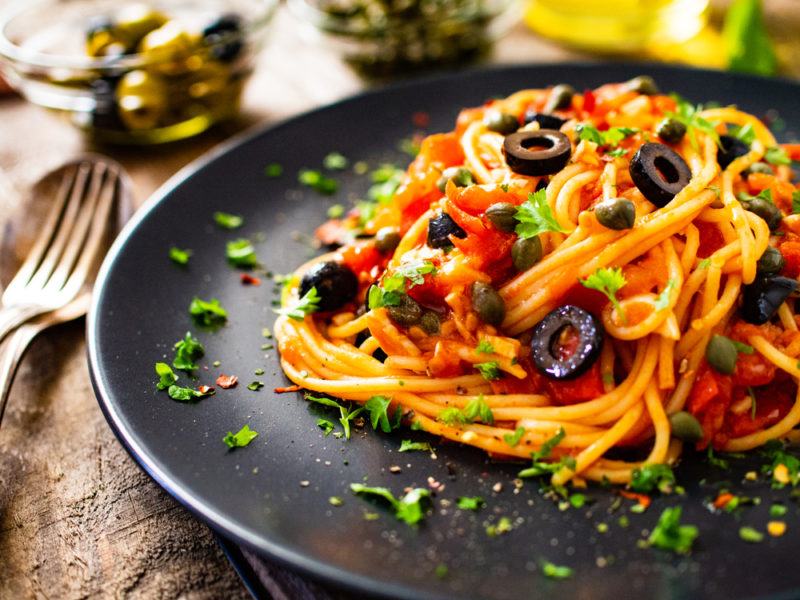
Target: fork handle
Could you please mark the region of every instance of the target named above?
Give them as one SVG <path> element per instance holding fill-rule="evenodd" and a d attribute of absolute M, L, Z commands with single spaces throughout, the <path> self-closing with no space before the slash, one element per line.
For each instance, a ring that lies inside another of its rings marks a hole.
<path fill-rule="evenodd" d="M 37 305 L 13 305 L 0 309 L 0 342 L 5 339 L 9 333 L 27 321 L 43 313 L 46 309 Z"/>
<path fill-rule="evenodd" d="M 14 333 L 8 341 L 0 358 L 0 426 L 2 426 L 3 417 L 13 381 L 17 370 L 28 347 L 41 329 L 33 325 L 19 328 Z"/>

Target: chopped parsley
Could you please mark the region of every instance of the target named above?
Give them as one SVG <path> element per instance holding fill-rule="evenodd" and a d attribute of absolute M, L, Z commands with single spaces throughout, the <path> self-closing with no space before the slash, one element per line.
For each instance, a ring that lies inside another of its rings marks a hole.
<path fill-rule="evenodd" d="M 640 131 L 636 128 L 618 127 L 612 127 L 605 131 L 600 131 L 590 124 L 578 124 L 576 127 L 576 133 L 578 133 L 579 139 L 589 141 L 595 143 L 600 146 L 607 146 L 614 147 L 618 146 L 620 142 Z"/>
<path fill-rule="evenodd" d="M 399 452 L 422 451 L 429 452 L 434 451 L 429 442 L 416 442 L 409 440 L 402 440 L 400 445 Z"/>
<path fill-rule="evenodd" d="M 587 288 L 597 290 L 606 296 L 623 319 L 624 317 L 621 306 L 615 294 L 628 283 L 627 282 L 621 268 L 599 268 L 585 279 L 579 280 L 582 285 Z"/>
<path fill-rule="evenodd" d="M 769 513 L 771 517 L 775 518 L 785 516 L 787 513 L 787 507 L 782 504 L 772 504 Z"/>
<path fill-rule="evenodd" d="M 257 391 L 264 387 L 264 383 L 260 381 L 253 381 L 247 385 L 247 389 L 253 391 Z"/>
<path fill-rule="evenodd" d="M 338 183 L 336 180 L 326 176 L 318 170 L 306 169 L 302 169 L 298 174 L 298 182 L 303 185 L 311 188 L 317 192 L 324 195 L 332 195 L 338 191 Z"/>
<path fill-rule="evenodd" d="M 507 444 L 511 447 L 515 447 L 520 441 L 522 437 L 525 433 L 525 428 L 521 426 L 518 426 L 513 434 L 504 434 L 503 438 L 506 444 Z"/>
<path fill-rule="evenodd" d="M 686 554 L 690 551 L 693 544 L 698 535 L 698 528 L 693 525 L 682 525 L 680 522 L 682 510 L 680 506 L 666 508 L 662 513 L 656 526 L 648 538 L 648 544 L 657 548 L 674 552 L 680 554 Z"/>
<path fill-rule="evenodd" d="M 491 410 L 481 393 L 479 396 L 469 401 L 463 410 L 453 407 L 442 410 L 437 416 L 437 420 L 441 421 L 450 426 L 472 423 L 477 419 L 486 424 L 494 424 L 494 418 Z"/>
<path fill-rule="evenodd" d="M 570 456 L 566 456 L 557 462 L 548 462 L 544 459 L 550 458 L 553 450 L 565 437 L 567 432 L 561 426 L 554 436 L 545 441 L 542 445 L 540 449 L 531 454 L 533 465 L 517 473 L 519 478 L 536 477 L 554 473 L 563 467 L 566 467 L 574 470 L 575 464 L 575 459 Z"/>
<path fill-rule="evenodd" d="M 403 180 L 406 172 L 402 169 L 390 164 L 384 164 L 370 174 L 373 184 L 367 192 L 367 196 L 370 201 L 385 204 L 390 202 Z"/>
<path fill-rule="evenodd" d="M 368 292 L 368 305 L 371 310 L 387 306 L 396 306 L 400 304 L 403 294 L 412 287 L 424 284 L 424 275 L 434 275 L 437 267 L 430 261 L 417 261 L 402 264 L 389 276 L 384 276 L 380 284 L 371 286 Z"/>
<path fill-rule="evenodd" d="M 340 204 L 335 204 L 330 206 L 327 211 L 327 215 L 329 219 L 337 219 L 343 216 L 345 211 L 344 206 Z"/>
<path fill-rule="evenodd" d="M 346 169 L 349 163 L 348 158 L 337 152 L 331 152 L 323 158 L 323 167 L 330 170 L 342 170 Z"/>
<path fill-rule="evenodd" d="M 245 220 L 241 216 L 224 212 L 218 211 L 213 214 L 213 219 L 218 226 L 222 228 L 231 230 L 236 229 L 242 226 Z"/>
<path fill-rule="evenodd" d="M 634 492 L 648 494 L 656 490 L 666 494 L 671 492 L 675 486 L 676 480 L 673 472 L 669 465 L 663 464 L 649 464 L 633 470 L 630 487 Z"/>
<path fill-rule="evenodd" d="M 191 401 L 214 395 L 215 392 L 214 388 L 206 386 L 202 386 L 198 389 L 178 386 L 173 384 L 168 389 L 168 394 L 172 399 L 185 402 Z"/>
<path fill-rule="evenodd" d="M 198 325 L 208 328 L 216 328 L 224 325 L 227 320 L 227 312 L 215 297 L 207 301 L 203 300 L 198 297 L 194 297 L 189 306 L 189 313 Z"/>
<path fill-rule="evenodd" d="M 371 397 L 364 405 L 364 409 L 370 414 L 370 421 L 373 429 L 377 430 L 379 426 L 384 433 L 389 433 L 394 429 L 399 428 L 402 415 L 402 409 L 398 406 L 393 420 L 389 420 L 388 409 L 391 402 L 391 398 L 376 395 Z"/>
<path fill-rule="evenodd" d="M 746 203 L 755 200 L 763 200 L 768 202 L 774 204 L 771 190 L 768 187 L 760 192 L 757 196 L 753 196 L 744 192 L 740 192 L 737 196 L 740 202 Z"/>
<path fill-rule="evenodd" d="M 542 560 L 541 565 L 542 573 L 547 577 L 553 579 L 565 579 L 571 577 L 573 574 L 573 569 L 566 566 L 560 566 L 548 561 Z"/>
<path fill-rule="evenodd" d="M 350 488 L 354 494 L 378 498 L 387 502 L 393 509 L 397 519 L 413 526 L 424 518 L 426 508 L 430 501 L 430 493 L 427 489 L 419 488 L 414 488 L 398 499 L 387 487 L 371 487 L 358 483 L 351 483 Z"/>
<path fill-rule="evenodd" d="M 716 456 L 711 446 L 709 446 L 707 452 L 707 460 L 710 465 L 723 470 L 729 470 L 729 465 L 728 461 L 723 458 Z"/>
<path fill-rule="evenodd" d="M 334 430 L 335 426 L 330 420 L 323 418 L 319 418 L 317 421 L 317 426 L 324 430 L 322 431 L 326 437 Z"/>
<path fill-rule="evenodd" d="M 177 377 L 170 366 L 166 363 L 162 362 L 155 362 L 155 373 L 159 376 L 159 380 L 156 385 L 157 389 L 162 390 L 166 389 L 176 383 Z"/>
<path fill-rule="evenodd" d="M 478 511 L 481 508 L 486 505 L 484 499 L 479 496 L 475 496 L 471 497 L 462 496 L 457 498 L 456 503 L 458 508 L 464 510 Z"/>
<path fill-rule="evenodd" d="M 487 526 L 485 530 L 487 535 L 490 537 L 495 537 L 502 534 L 512 531 L 513 527 L 512 521 L 507 517 L 503 516 L 498 520 L 497 524 L 491 524 Z"/>
<path fill-rule="evenodd" d="M 671 292 L 674 288 L 676 284 L 675 279 L 669 279 L 663 291 L 658 295 L 654 304 L 656 311 L 660 311 L 666 309 L 669 305 L 669 299 Z"/>
<path fill-rule="evenodd" d="M 696 135 L 696 131 L 700 131 L 711 137 L 718 146 L 722 146 L 716 129 L 716 125 L 701 117 L 699 113 L 703 111 L 703 105 L 694 105 L 677 95 L 673 95 L 677 105 L 677 110 L 673 113 L 667 113 L 666 116 L 682 123 L 686 126 L 690 142 L 695 149 L 699 148 Z"/>
<path fill-rule="evenodd" d="M 530 193 L 527 200 L 518 207 L 515 216 L 518 223 L 515 229 L 516 234 L 523 239 L 531 238 L 548 231 L 557 232 L 563 232 L 565 231 L 559 224 L 553 215 L 549 205 L 546 199 L 546 190 L 542 189 L 534 193 Z"/>
<path fill-rule="evenodd" d="M 792 214 L 796 214 L 800 213 L 800 190 L 794 190 L 792 193 Z"/>
<path fill-rule="evenodd" d="M 751 123 L 741 126 L 733 124 L 728 125 L 728 133 L 749 146 L 756 140 L 756 134 Z"/>
<path fill-rule="evenodd" d="M 351 435 L 351 421 L 361 414 L 364 410 L 363 406 L 351 411 L 349 408 L 340 404 L 334 400 L 324 397 L 317 397 L 306 393 L 305 399 L 312 402 L 326 406 L 337 408 L 340 413 L 340 417 L 339 421 L 343 428 L 345 436 L 345 438 L 349 440 Z"/>
<path fill-rule="evenodd" d="M 494 348 L 491 343 L 486 340 L 481 340 L 478 344 L 475 349 L 477 353 L 491 354 L 495 352 Z"/>
<path fill-rule="evenodd" d="M 790 484 L 794 487 L 800 482 L 800 459 L 793 455 L 786 452 L 783 444 L 779 441 L 775 440 L 771 440 L 764 445 L 762 453 L 771 460 L 770 464 L 762 466 L 762 472 L 772 476 L 772 487 L 776 489 L 780 489 Z"/>
<path fill-rule="evenodd" d="M 491 362 L 477 363 L 473 365 L 480 373 L 485 380 L 490 381 L 501 379 L 501 373 L 499 363 L 496 361 L 489 361 Z"/>
<path fill-rule="evenodd" d="M 469 422 L 460 409 L 456 407 L 450 407 L 439 412 L 436 419 L 450 426 L 465 424 Z"/>
<path fill-rule="evenodd" d="M 345 503 L 343 501 L 340 497 L 336 496 L 330 496 L 328 502 L 333 506 L 337 506 L 335 507 L 341 506 Z"/>
<path fill-rule="evenodd" d="M 203 345 L 188 331 L 184 338 L 174 344 L 175 356 L 171 365 L 176 369 L 191 372 L 199 368 L 196 361 L 204 356 L 205 351 Z"/>
<path fill-rule="evenodd" d="M 248 239 L 240 238 L 239 239 L 228 241 L 226 247 L 226 256 L 228 261 L 232 266 L 240 268 L 253 268 L 259 263 L 252 243 Z"/>
<path fill-rule="evenodd" d="M 311 287 L 305 295 L 301 298 L 292 306 L 282 308 L 274 311 L 278 314 L 283 315 L 298 321 L 302 321 L 308 315 L 317 311 L 319 307 L 319 303 L 321 299 L 315 287 Z"/>
<path fill-rule="evenodd" d="M 192 250 L 188 249 L 181 249 L 177 247 L 171 247 L 169 251 L 169 258 L 176 264 L 183 266 L 187 265 L 192 254 Z"/>
<path fill-rule="evenodd" d="M 247 423 L 236 433 L 228 432 L 223 439 L 223 441 L 228 447 L 230 449 L 247 446 L 247 445 L 260 434 L 258 432 L 251 429 Z"/>
<path fill-rule="evenodd" d="M 774 146 L 766 149 L 764 159 L 769 163 L 773 165 L 791 165 L 791 160 L 788 156 L 786 150 L 780 146 Z"/>
<path fill-rule="evenodd" d="M 739 537 L 744 541 L 751 543 L 760 543 L 764 538 L 764 534 L 760 532 L 754 528 L 749 526 L 742 526 L 739 530 Z"/>
<path fill-rule="evenodd" d="M 264 169 L 264 173 L 267 177 L 274 178 L 280 177 L 283 173 L 283 168 L 281 164 L 277 163 L 269 163 Z"/>

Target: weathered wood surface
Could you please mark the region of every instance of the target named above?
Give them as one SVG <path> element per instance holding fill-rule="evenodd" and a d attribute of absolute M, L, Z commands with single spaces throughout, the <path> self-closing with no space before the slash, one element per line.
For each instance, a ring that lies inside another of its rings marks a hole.
<path fill-rule="evenodd" d="M 160 489 L 134 463 L 114 437 L 98 407 L 89 382 L 82 322 L 66 325 L 42 335 L 32 347 L 18 375 L 0 434 L 0 598 L 85 598 L 98 596 L 164 598 L 245 598 L 246 592 L 207 529 Z M 243 116 L 239 121 L 193 141 L 152 149 L 102 149 L 129 169 L 139 203 L 182 166 L 234 132 L 254 123 L 270 122 L 358 91 L 363 84 L 333 56 L 299 39 L 293 21 L 281 11 L 276 20 L 272 40 L 245 95 Z M 20 195 L 42 174 L 81 151 L 91 149 L 76 131 L 56 117 L 15 98 L 0 99 L 0 223 L 5 224 Z M 498 46 L 494 59 L 499 62 L 554 61 L 578 56 L 535 39 L 520 26 Z"/>

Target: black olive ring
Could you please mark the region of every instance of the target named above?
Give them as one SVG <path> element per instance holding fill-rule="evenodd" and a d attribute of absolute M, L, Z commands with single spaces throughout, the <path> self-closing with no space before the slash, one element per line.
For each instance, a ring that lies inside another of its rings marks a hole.
<path fill-rule="evenodd" d="M 602 326 L 595 317 L 583 309 L 573 305 L 565 305 L 550 312 L 533 329 L 531 342 L 532 358 L 535 365 L 542 373 L 550 378 L 559 380 L 576 378 L 587 371 L 594 363 L 600 355 L 604 334 Z M 558 339 L 566 327 L 571 327 L 579 338 L 577 348 L 568 358 L 560 358 L 556 355 Z"/>
<path fill-rule="evenodd" d="M 550 129 L 541 129 L 537 131 L 522 131 L 511 134 L 504 138 L 503 151 L 509 168 L 516 173 L 524 175 L 535 176 L 549 175 L 557 172 L 564 168 L 570 158 L 572 150 L 569 138 L 559 131 Z M 530 147 L 543 147 L 532 151 Z"/>
<path fill-rule="evenodd" d="M 689 182 L 691 178 L 691 170 L 683 158 L 673 150 L 664 144 L 650 142 L 642 145 L 631 160 L 629 170 L 632 180 L 641 193 L 651 202 L 660 208 L 666 206 Z"/>

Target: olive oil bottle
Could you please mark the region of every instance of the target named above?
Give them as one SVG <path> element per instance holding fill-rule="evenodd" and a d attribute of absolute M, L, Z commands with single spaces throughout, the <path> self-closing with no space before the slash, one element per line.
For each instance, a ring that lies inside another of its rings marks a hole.
<path fill-rule="evenodd" d="M 559 42 L 586 50 L 605 53 L 620 54 L 637 52 L 650 47 L 682 43 L 695 37 L 706 25 L 709 5 L 708 0 L 528 0 L 525 16 L 525 20 L 529 27 L 539 34 Z"/>

